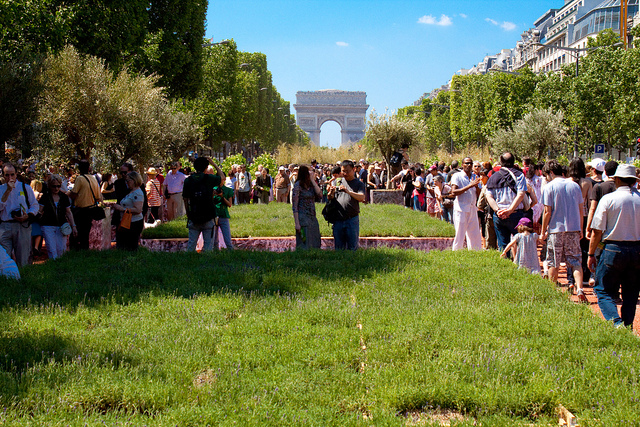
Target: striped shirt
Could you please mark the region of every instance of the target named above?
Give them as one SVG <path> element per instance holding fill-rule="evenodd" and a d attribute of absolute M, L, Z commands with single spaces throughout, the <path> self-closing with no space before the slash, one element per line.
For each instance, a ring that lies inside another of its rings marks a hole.
<path fill-rule="evenodd" d="M 159 181 L 155 178 L 148 180 L 146 184 L 146 189 L 148 204 L 151 207 L 161 206 L 162 202 L 160 191 L 160 185 Z"/>

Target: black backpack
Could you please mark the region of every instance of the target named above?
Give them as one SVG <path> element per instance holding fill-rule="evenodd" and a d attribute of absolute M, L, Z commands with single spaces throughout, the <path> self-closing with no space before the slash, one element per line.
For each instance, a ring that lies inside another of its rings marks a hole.
<path fill-rule="evenodd" d="M 211 220 L 215 217 L 216 213 L 213 194 L 213 185 L 208 185 L 208 179 L 209 175 L 203 175 L 200 177 L 192 176 L 188 178 L 188 192 L 183 195 L 189 200 L 187 211 L 187 218 L 196 224 L 201 224 Z"/>
<path fill-rule="evenodd" d="M 400 166 L 401 162 L 403 158 L 402 154 L 398 152 L 394 152 L 390 159 L 390 164 L 395 167 Z"/>

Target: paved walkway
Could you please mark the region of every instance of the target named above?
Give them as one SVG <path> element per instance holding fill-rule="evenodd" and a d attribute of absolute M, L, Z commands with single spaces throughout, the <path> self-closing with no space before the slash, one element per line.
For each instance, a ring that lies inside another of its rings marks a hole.
<path fill-rule="evenodd" d="M 584 286 L 585 295 L 587 296 L 591 310 L 600 317 L 602 318 L 601 313 L 599 307 L 597 303 L 597 298 L 594 291 L 592 287 Z M 564 292 L 568 292 L 568 288 L 566 272 L 566 268 L 561 265 L 558 278 L 561 285 L 560 289 Z M 636 334 L 640 336 L 640 310 L 638 310 L 635 317 L 634 322 L 633 328 Z M 576 295 L 571 296 L 571 300 L 576 303 L 580 303 Z M 620 310 L 620 304 L 618 304 L 618 310 Z"/>

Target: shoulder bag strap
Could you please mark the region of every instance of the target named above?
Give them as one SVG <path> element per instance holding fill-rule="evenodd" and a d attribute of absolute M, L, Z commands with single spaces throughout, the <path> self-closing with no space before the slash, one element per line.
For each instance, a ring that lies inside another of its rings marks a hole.
<path fill-rule="evenodd" d="M 97 200 L 93 192 L 90 180 L 84 175 L 82 175 L 83 179 L 84 177 L 86 181 L 87 180 L 92 196 L 94 200 L 94 204 L 97 205 Z"/>

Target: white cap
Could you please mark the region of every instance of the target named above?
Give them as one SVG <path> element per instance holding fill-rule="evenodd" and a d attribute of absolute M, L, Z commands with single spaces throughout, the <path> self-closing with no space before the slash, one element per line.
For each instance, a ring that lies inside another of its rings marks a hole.
<path fill-rule="evenodd" d="M 600 172 L 604 172 L 605 160 L 600 158 L 596 158 L 591 160 L 588 164 L 595 169 Z"/>

